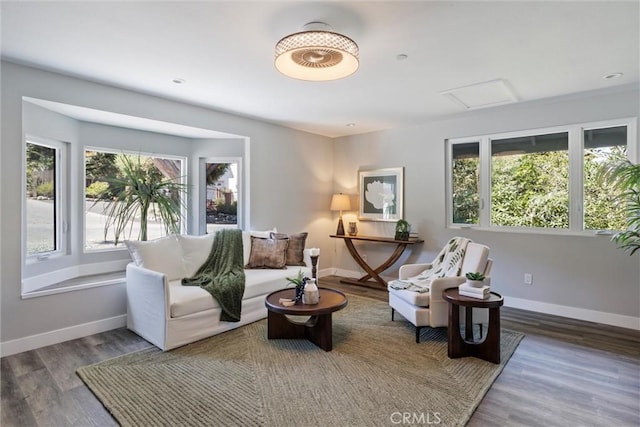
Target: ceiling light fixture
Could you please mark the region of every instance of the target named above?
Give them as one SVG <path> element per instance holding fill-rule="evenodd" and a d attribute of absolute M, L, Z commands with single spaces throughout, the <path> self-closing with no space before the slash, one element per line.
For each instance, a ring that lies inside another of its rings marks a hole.
<path fill-rule="evenodd" d="M 304 31 L 292 34 L 283 38 L 275 46 L 275 67 L 283 74 L 292 78 L 308 81 L 327 81 L 341 79 L 354 73 L 359 68 L 359 47 L 352 39 L 332 31 L 330 26 L 322 22 L 312 22 L 304 25 Z"/>
<path fill-rule="evenodd" d="M 176 84 L 181 84 L 185 83 L 185 80 L 181 78 L 176 78 L 172 79 L 172 82 Z"/>

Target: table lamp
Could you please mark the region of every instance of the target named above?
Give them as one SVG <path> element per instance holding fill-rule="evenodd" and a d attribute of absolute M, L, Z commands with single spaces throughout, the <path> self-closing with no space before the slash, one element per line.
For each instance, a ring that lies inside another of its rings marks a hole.
<path fill-rule="evenodd" d="M 345 232 L 342 219 L 342 211 L 346 211 L 351 210 L 351 205 L 349 196 L 341 193 L 335 194 L 332 197 L 330 209 L 332 211 L 339 211 L 340 215 L 336 235 L 345 235 Z"/>

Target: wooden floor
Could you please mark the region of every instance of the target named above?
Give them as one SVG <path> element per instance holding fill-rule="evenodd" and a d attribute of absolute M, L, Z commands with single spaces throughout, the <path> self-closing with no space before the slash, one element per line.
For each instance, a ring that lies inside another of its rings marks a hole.
<path fill-rule="evenodd" d="M 501 311 L 502 327 L 523 332 L 526 336 L 471 418 L 468 426 L 640 426 L 640 332 L 503 307 Z M 78 367 L 144 348 L 151 345 L 124 328 L 107 332 L 7 357 L 1 358 L 1 426 L 106 426 L 117 425 L 105 409 L 74 373 Z M 387 300 L 386 291 L 340 284 L 337 277 L 322 278 L 322 285 L 337 288 L 349 293 Z M 412 335 L 407 337 L 407 345 L 416 345 Z"/>

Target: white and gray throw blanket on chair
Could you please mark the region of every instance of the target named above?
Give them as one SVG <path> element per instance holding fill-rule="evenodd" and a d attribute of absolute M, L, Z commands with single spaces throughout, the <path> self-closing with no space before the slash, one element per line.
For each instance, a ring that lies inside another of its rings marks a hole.
<path fill-rule="evenodd" d="M 389 286 L 394 289 L 398 289 L 424 293 L 429 291 L 429 286 L 432 280 L 436 278 L 459 276 L 467 245 L 470 240 L 462 237 L 453 237 L 445 246 L 430 266 L 418 275 L 407 279 L 400 279 L 389 282 Z"/>

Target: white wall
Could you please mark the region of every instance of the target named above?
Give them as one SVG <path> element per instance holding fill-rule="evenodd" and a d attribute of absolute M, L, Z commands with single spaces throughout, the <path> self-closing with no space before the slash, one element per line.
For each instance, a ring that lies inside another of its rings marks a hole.
<path fill-rule="evenodd" d="M 638 116 L 638 87 L 626 87 L 620 89 L 546 101 L 515 104 L 498 108 L 477 111 L 420 125 L 337 139 L 334 144 L 334 170 L 335 190 L 353 194 L 357 193 L 357 169 L 368 167 L 405 167 L 405 218 L 417 228 L 425 243 L 406 252 L 403 259 L 386 272 L 392 276 L 397 273 L 397 267 L 407 261 L 431 261 L 449 237 L 461 235 L 490 246 L 495 263 L 492 272 L 492 288 L 505 295 L 507 304 L 540 311 L 571 313 L 597 321 L 613 320 L 615 324 L 640 328 L 640 255 L 631 257 L 616 249 L 607 236 L 567 236 L 446 229 L 445 221 L 445 139 L 490 133 L 528 129 L 572 123 Z M 361 234 L 393 235 L 393 223 L 358 222 Z M 384 245 L 369 244 L 363 247 L 372 265 L 383 261 L 393 248 Z M 358 270 L 340 242 L 335 242 L 336 267 L 346 270 Z M 524 272 L 533 274 L 533 286 L 523 285 Z M 343 220 L 355 220 L 355 213 L 348 213 Z M 572 311 L 565 306 L 579 308 Z"/>
<path fill-rule="evenodd" d="M 245 136 L 250 139 L 251 173 L 251 189 L 250 223 L 253 228 L 276 227 L 284 232 L 309 231 L 309 245 L 319 246 L 326 255 L 330 253 L 326 237 L 330 232 L 332 222 L 327 209 L 333 187 L 332 144 L 330 139 L 254 120 L 202 108 L 2 61 L 2 127 L 0 183 L 2 203 L 0 241 L 2 256 L 0 274 L 1 317 L 0 340 L 5 346 L 16 349 L 55 337 L 75 337 L 77 332 L 89 333 L 121 323 L 125 312 L 125 290 L 123 285 L 114 285 L 22 300 L 20 296 L 21 264 L 21 211 L 22 117 L 22 100 L 23 96 L 224 132 L 228 134 Z"/>

